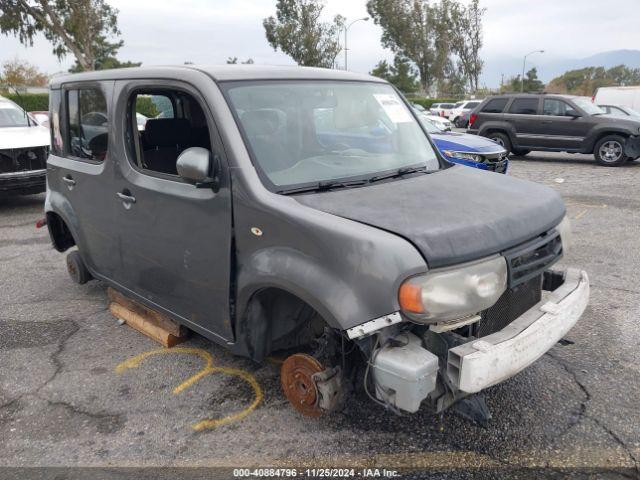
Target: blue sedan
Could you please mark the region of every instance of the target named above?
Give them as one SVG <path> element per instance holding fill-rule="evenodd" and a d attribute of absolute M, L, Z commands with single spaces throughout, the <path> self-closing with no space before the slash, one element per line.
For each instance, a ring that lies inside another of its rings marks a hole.
<path fill-rule="evenodd" d="M 444 131 L 423 115 L 418 113 L 418 117 L 439 150 L 450 162 L 499 173 L 506 173 L 508 168 L 508 153 L 502 146 L 486 138 L 469 134 Z"/>

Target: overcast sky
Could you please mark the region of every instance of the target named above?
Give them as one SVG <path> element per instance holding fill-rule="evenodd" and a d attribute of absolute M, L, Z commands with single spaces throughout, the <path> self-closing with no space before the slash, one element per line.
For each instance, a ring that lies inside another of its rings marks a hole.
<path fill-rule="evenodd" d="M 119 55 L 121 60 L 141 61 L 146 65 L 183 63 L 187 61 L 198 63 L 224 63 L 229 56 L 236 56 L 243 60 L 250 57 L 258 64 L 291 64 L 290 58 L 279 52 L 274 52 L 265 39 L 261 19 L 275 13 L 275 0 L 109 0 L 111 4 L 120 10 L 119 24 L 125 44 Z M 506 57 L 521 58 L 523 54 L 535 49 L 545 49 L 545 61 L 561 57 L 578 58 L 609 50 L 640 48 L 640 14 L 636 0 L 482 0 L 481 4 L 487 8 L 484 25 L 484 40 L 483 57 L 487 63 L 496 62 Z M 392 58 L 391 54 L 380 46 L 380 29 L 370 21 L 356 23 L 349 32 L 349 70 L 368 72 L 381 58 Z M 32 48 L 22 47 L 15 38 L 0 36 L 0 61 L 18 57 L 29 60 L 50 74 L 68 69 L 73 62 L 71 55 L 61 62 L 53 56 L 50 45 L 43 39 L 38 39 Z M 325 11 L 327 19 L 339 13 L 351 20 L 366 16 L 365 0 L 327 0 Z M 510 75 L 518 72 L 505 72 Z"/>

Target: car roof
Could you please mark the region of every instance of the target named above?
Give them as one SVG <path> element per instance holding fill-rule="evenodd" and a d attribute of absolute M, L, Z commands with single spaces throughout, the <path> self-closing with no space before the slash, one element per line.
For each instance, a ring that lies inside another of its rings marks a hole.
<path fill-rule="evenodd" d="M 62 84 L 71 82 L 151 78 L 155 77 L 168 78 L 180 78 L 186 70 L 200 71 L 208 75 L 215 81 L 256 80 L 296 80 L 300 79 L 309 80 L 328 80 L 361 81 L 387 83 L 382 79 L 368 75 L 332 69 L 292 66 L 250 65 L 243 64 L 237 65 L 193 65 L 142 67 L 137 67 L 87 72 L 61 75 L 52 79 L 50 84 L 51 88 L 59 88 Z"/>

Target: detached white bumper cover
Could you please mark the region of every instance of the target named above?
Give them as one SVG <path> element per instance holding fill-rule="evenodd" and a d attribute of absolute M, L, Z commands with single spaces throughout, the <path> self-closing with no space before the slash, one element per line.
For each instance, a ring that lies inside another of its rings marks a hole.
<path fill-rule="evenodd" d="M 567 269 L 565 277 L 565 282 L 542 301 L 500 331 L 482 338 L 459 346 L 449 350 L 447 369 L 447 373 L 452 383 L 463 392 L 474 393 L 508 379 L 530 365 L 545 353 L 573 327 L 586 308 L 589 296 L 589 281 L 586 272 L 575 269 Z"/>

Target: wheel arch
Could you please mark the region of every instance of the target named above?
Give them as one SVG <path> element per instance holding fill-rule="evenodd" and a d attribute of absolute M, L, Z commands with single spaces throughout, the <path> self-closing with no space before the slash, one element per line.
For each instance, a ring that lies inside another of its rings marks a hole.
<path fill-rule="evenodd" d="M 602 130 L 595 132 L 591 135 L 586 143 L 586 148 L 584 152 L 590 154 L 594 153 L 596 144 L 605 137 L 610 136 L 620 136 L 626 139 L 630 138 L 631 134 L 627 131 L 622 129 L 608 128 L 606 130 Z"/>
<path fill-rule="evenodd" d="M 50 238 L 55 249 L 59 252 L 64 252 L 75 245 L 76 245 L 76 241 L 72 232 L 64 218 L 53 210 L 46 213 L 47 226 Z"/>
<path fill-rule="evenodd" d="M 309 303 L 303 296 L 295 293 L 284 287 L 275 285 L 264 285 L 255 289 L 247 301 L 236 327 L 237 344 L 245 354 L 255 361 L 261 361 L 274 350 L 293 348 L 307 343 L 321 335 L 325 327 L 330 325 L 318 310 L 325 310 L 318 302 L 313 300 Z"/>

